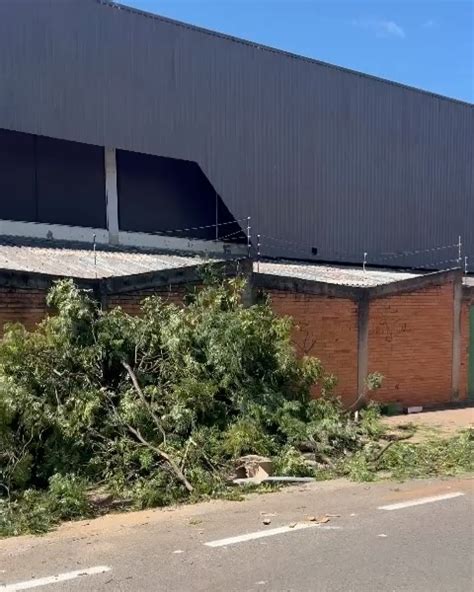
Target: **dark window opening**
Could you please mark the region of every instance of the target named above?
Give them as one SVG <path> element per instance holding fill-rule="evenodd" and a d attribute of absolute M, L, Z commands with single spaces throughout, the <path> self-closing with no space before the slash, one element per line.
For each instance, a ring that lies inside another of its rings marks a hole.
<path fill-rule="evenodd" d="M 10 220 L 105 228 L 106 222 L 104 153 L 101 147 L 0 129 L 0 218 Z"/>
<path fill-rule="evenodd" d="M 105 228 L 106 223 L 105 204 L 105 186 L 104 153 L 102 148 L 84 144 L 41 137 L 37 138 L 37 177 L 38 199 L 38 221 L 61 224 Z"/>
<path fill-rule="evenodd" d="M 119 205 L 119 223 L 121 230 L 152 233 L 158 233 L 209 240 L 219 239 L 235 242 L 243 239 L 244 235 L 223 201 L 197 163 L 193 162 L 120 150 L 117 150 L 117 170 Z"/>
<path fill-rule="evenodd" d="M 34 136 L 6 130 L 0 130 L 0 218 L 8 220 L 36 221 L 36 181 Z"/>

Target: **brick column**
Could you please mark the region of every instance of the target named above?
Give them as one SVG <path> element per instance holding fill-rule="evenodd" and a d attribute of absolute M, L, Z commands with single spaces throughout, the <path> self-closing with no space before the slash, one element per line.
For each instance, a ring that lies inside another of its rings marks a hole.
<path fill-rule="evenodd" d="M 363 294 L 360 298 L 358 304 L 358 331 L 357 354 L 357 399 L 359 402 L 363 402 L 365 398 L 367 389 L 366 380 L 368 373 L 369 322 L 369 299 L 367 294 Z"/>
<path fill-rule="evenodd" d="M 460 396 L 460 382 L 461 360 L 461 323 L 462 301 L 462 275 L 458 275 L 453 282 L 453 323 L 452 346 L 452 391 L 451 395 L 453 400 L 458 400 Z"/>

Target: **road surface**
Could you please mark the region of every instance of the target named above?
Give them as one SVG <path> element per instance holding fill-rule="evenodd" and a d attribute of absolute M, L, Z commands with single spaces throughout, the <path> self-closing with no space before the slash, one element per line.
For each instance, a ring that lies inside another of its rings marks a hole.
<path fill-rule="evenodd" d="M 0 541 L 0 591 L 9 592 L 32 589 L 47 592 L 224 592 L 468 592 L 474 589 L 474 481 L 467 479 L 450 479 L 397 483 L 355 484 L 340 481 L 313 484 L 264 495 L 254 495 L 243 502 L 210 502 L 168 510 L 159 510 L 109 516 L 88 522 L 69 523 L 45 537 L 23 537 Z M 329 515 L 329 521 L 318 524 L 307 518 Z"/>

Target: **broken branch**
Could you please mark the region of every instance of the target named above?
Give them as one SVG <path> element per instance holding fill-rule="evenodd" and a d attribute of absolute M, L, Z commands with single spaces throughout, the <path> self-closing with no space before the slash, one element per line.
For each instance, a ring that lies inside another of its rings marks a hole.
<path fill-rule="evenodd" d="M 154 412 L 151 406 L 147 400 L 139 384 L 136 376 L 134 372 L 128 363 L 122 360 L 122 365 L 126 370 L 130 377 L 133 385 L 142 402 L 147 409 L 151 416 L 157 428 L 161 434 L 163 443 L 166 443 L 166 434 L 161 424 L 160 420 Z"/>
<path fill-rule="evenodd" d="M 414 435 L 412 434 L 408 434 L 410 435 L 400 437 L 392 440 L 387 443 L 371 461 L 375 463 L 378 462 L 383 455 L 393 444 L 404 441 L 409 439 Z"/>
<path fill-rule="evenodd" d="M 128 424 L 126 424 L 127 428 L 143 445 L 147 447 L 153 451 L 166 461 L 172 470 L 176 477 L 185 487 L 190 493 L 193 492 L 193 487 L 180 469 L 170 456 L 165 452 L 152 444 L 145 439 L 140 432 L 139 429 L 134 428 Z"/>

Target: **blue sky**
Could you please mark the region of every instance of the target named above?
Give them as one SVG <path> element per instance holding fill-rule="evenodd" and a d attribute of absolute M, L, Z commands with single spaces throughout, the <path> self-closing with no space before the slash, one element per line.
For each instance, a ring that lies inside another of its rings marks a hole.
<path fill-rule="evenodd" d="M 474 0 L 289 0 L 120 0 L 124 4 L 201 26 L 400 82 L 474 103 Z"/>

